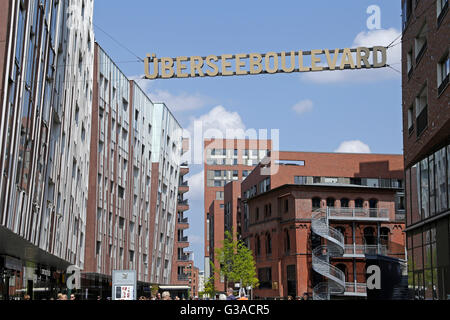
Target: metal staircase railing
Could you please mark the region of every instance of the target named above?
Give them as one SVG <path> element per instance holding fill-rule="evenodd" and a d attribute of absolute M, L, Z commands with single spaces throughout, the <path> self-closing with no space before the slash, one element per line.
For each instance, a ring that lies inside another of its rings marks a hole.
<path fill-rule="evenodd" d="M 312 251 L 312 269 L 328 279 L 328 281 L 320 283 L 313 288 L 313 300 L 329 300 L 331 295 L 344 294 L 346 285 L 345 280 L 345 275 L 341 270 L 330 264 L 330 258 L 344 255 L 345 246 L 343 234 L 337 230 L 329 226 L 328 220 L 329 208 L 324 209 L 317 209 L 312 213 L 311 228 L 314 233 L 327 240 L 327 244 L 319 246 Z"/>

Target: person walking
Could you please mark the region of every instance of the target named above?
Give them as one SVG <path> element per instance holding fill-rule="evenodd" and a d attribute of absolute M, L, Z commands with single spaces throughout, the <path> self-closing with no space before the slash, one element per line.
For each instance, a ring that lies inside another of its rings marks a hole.
<path fill-rule="evenodd" d="M 169 292 L 168 291 L 164 291 L 162 294 L 162 300 L 172 300 Z"/>
<path fill-rule="evenodd" d="M 228 288 L 227 291 L 227 296 L 226 300 L 236 300 L 236 298 L 233 293 L 233 289 L 232 288 Z"/>

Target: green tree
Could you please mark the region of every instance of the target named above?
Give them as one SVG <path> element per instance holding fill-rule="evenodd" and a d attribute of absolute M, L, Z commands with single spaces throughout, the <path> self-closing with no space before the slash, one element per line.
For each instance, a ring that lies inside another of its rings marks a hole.
<path fill-rule="evenodd" d="M 222 243 L 222 247 L 215 250 L 218 264 L 222 267 L 218 268 L 211 262 L 214 272 L 225 278 L 225 284 L 228 288 L 228 281 L 237 283 L 238 281 L 243 287 L 251 286 L 256 287 L 259 282 L 256 276 L 256 270 L 254 258 L 251 250 L 247 247 L 243 241 L 236 240 L 236 236 L 233 238 L 232 232 L 226 231 L 224 240 Z"/>
<path fill-rule="evenodd" d="M 209 295 L 209 297 L 215 297 L 216 291 L 214 282 L 214 278 L 212 275 L 206 282 L 204 287 L 204 291 L 202 292 L 202 296 L 207 295 Z"/>

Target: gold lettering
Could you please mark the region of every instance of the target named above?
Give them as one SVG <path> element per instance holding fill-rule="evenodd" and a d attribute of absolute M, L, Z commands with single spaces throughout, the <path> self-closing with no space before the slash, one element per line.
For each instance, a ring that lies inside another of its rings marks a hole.
<path fill-rule="evenodd" d="M 212 60 L 216 61 L 216 62 L 218 61 L 218 57 L 214 55 L 210 55 L 206 57 L 206 64 L 214 70 L 212 71 L 208 69 L 206 72 L 207 75 L 213 77 L 218 75 L 219 71 L 219 69 L 217 65 L 212 62 Z"/>
<path fill-rule="evenodd" d="M 283 71 L 289 73 L 295 70 L 295 51 L 291 51 L 290 53 L 291 63 L 290 61 L 290 66 L 288 69 L 286 66 L 286 54 L 283 50 L 283 52 L 281 52 L 281 66 Z"/>
<path fill-rule="evenodd" d="M 322 58 L 315 56 L 322 53 L 324 51 L 320 50 L 311 50 L 311 70 L 314 71 L 318 71 L 323 70 L 323 67 L 321 66 L 317 66 L 316 63 L 320 63 L 321 59 Z"/>
<path fill-rule="evenodd" d="M 299 51 L 298 55 L 299 59 L 299 71 L 302 72 L 310 71 L 310 68 L 308 67 L 304 67 L 303 64 L 303 51 Z"/>
<path fill-rule="evenodd" d="M 351 53 L 350 49 L 349 48 L 345 48 L 344 50 L 343 48 L 343 52 L 340 69 L 344 69 L 346 65 L 350 65 L 351 70 L 352 69 L 356 68 L 355 67 Z"/>
<path fill-rule="evenodd" d="M 203 77 L 205 76 L 201 68 L 203 67 L 204 62 L 202 57 L 198 56 L 192 56 L 190 59 L 191 73 L 191 77 L 195 77 L 197 75 L 196 72 L 196 71 L 198 72 L 198 76 Z"/>
<path fill-rule="evenodd" d="M 162 78 L 172 78 L 174 74 L 174 70 L 173 67 L 174 63 L 173 59 L 168 57 L 163 57 L 165 58 L 161 58 L 161 74 Z"/>
<path fill-rule="evenodd" d="M 176 57 L 176 73 L 177 77 L 181 78 L 185 78 L 189 76 L 188 75 L 187 73 L 182 73 L 183 70 L 188 68 L 187 67 L 187 66 L 181 62 L 189 60 L 188 59 L 186 56 Z"/>
<path fill-rule="evenodd" d="M 155 54 L 149 55 L 151 54 L 147 54 L 147 57 L 144 59 L 145 75 L 147 79 L 153 79 L 157 78 L 159 72 L 158 63 L 158 59 L 156 59 L 156 55 Z M 153 62 L 154 68 L 153 67 L 153 72 L 151 75 L 150 72 L 150 65 L 149 67 L 150 62 Z"/>
<path fill-rule="evenodd" d="M 258 74 L 262 72 L 262 66 L 261 61 L 262 63 L 262 58 L 261 54 L 255 53 L 251 53 L 249 56 L 250 74 Z M 257 67 L 256 69 L 253 67 Z"/>
<path fill-rule="evenodd" d="M 339 49 L 337 47 L 334 52 L 334 55 L 333 60 L 331 60 L 330 53 L 328 49 L 325 49 L 325 53 L 328 65 L 330 70 L 335 70 L 336 66 L 337 58 L 339 53 Z"/>
<path fill-rule="evenodd" d="M 380 46 L 377 46 L 373 47 L 373 67 L 376 68 L 382 67 L 386 66 L 387 56 L 387 51 L 385 47 Z M 381 54 L 381 60 L 379 63 L 378 58 L 378 52 L 382 53 Z"/>
<path fill-rule="evenodd" d="M 276 73 L 278 70 L 278 54 L 274 52 L 267 52 L 265 56 L 265 68 L 268 73 Z M 270 66 L 270 58 L 273 57 L 273 62 L 274 60 L 273 67 L 272 69 Z"/>
<path fill-rule="evenodd" d="M 223 54 L 221 57 L 222 75 L 226 76 L 227 75 L 233 75 L 233 72 L 227 69 L 227 68 L 231 67 L 231 62 L 227 62 L 227 59 L 231 59 L 233 56 L 230 54 Z"/>
<path fill-rule="evenodd" d="M 357 68 L 361 68 L 361 61 L 363 61 L 366 68 L 370 68 L 370 63 L 368 59 L 368 58 L 370 54 L 370 50 L 367 48 L 363 47 L 359 47 L 357 48 L 356 59 L 356 66 Z M 366 53 L 363 55 L 361 55 L 362 52 Z"/>
<path fill-rule="evenodd" d="M 235 57 L 236 75 L 244 75 L 248 74 L 248 71 L 240 69 L 242 68 L 240 67 L 245 67 L 245 62 L 243 62 L 239 59 L 244 59 L 248 56 L 245 54 L 236 54 Z"/>

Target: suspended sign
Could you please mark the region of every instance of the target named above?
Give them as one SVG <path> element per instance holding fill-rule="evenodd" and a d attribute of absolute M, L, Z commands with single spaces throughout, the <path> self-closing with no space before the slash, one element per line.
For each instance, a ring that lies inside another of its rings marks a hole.
<path fill-rule="evenodd" d="M 145 78 L 150 79 L 186 78 L 191 77 L 207 77 L 241 75 L 246 75 L 282 73 L 353 69 L 387 67 L 387 48 L 382 46 L 375 46 L 370 48 L 365 47 L 337 49 L 331 50 L 327 49 L 321 50 L 280 52 L 282 53 L 270 52 L 263 54 L 256 53 L 244 54 L 225 54 L 220 56 L 210 55 L 205 57 L 197 56 L 185 57 L 187 56 L 157 58 L 155 54 L 148 54 L 144 60 L 145 70 Z"/>

